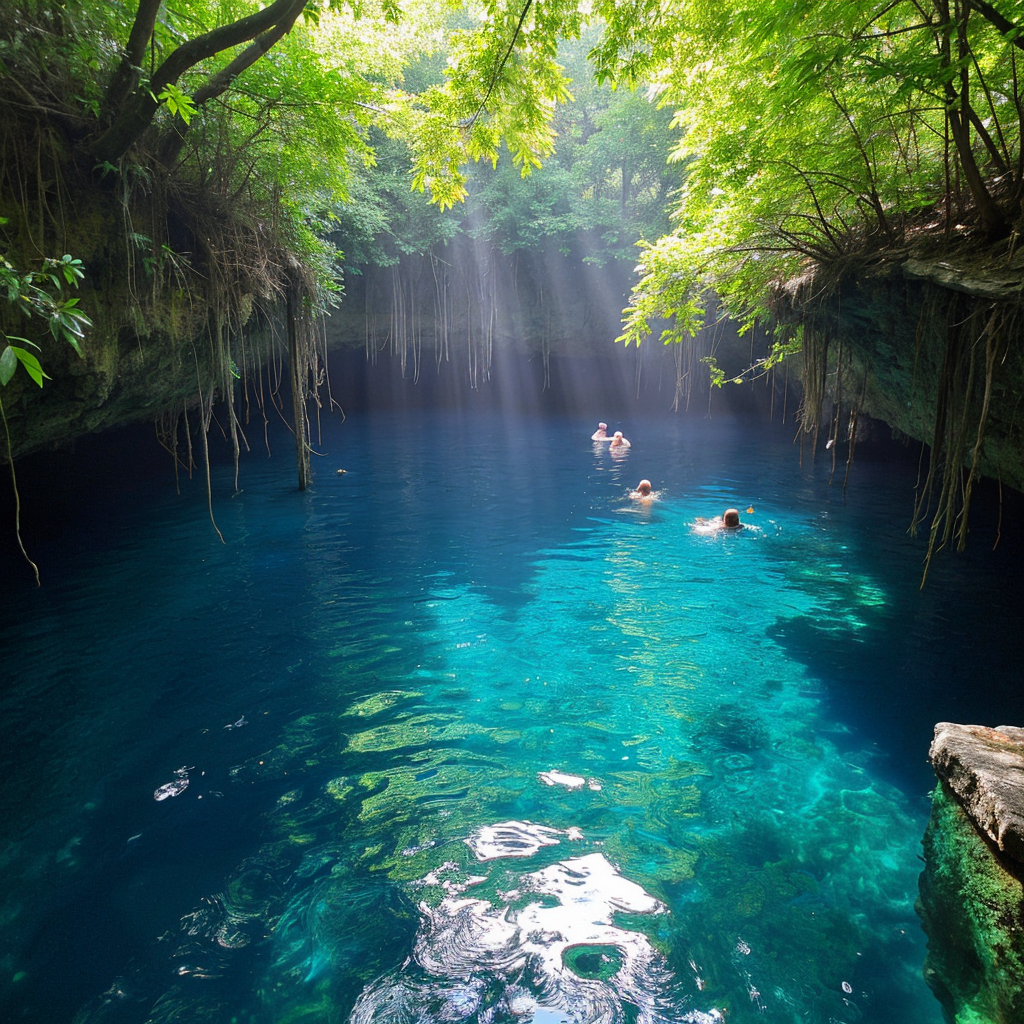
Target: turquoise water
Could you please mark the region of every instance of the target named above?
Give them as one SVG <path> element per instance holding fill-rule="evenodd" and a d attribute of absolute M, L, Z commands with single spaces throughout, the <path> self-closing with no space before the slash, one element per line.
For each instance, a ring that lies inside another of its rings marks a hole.
<path fill-rule="evenodd" d="M 4 650 L 0 973 L 3 1019 L 88 1024 L 162 1022 L 782 1022 L 939 1024 L 941 1012 L 920 977 L 925 945 L 913 909 L 931 778 L 925 756 L 935 720 L 1014 719 L 1016 660 L 988 610 L 996 600 L 1018 624 L 1021 581 L 978 540 L 966 557 L 941 559 L 925 592 L 918 591 L 922 544 L 905 536 L 916 467 L 863 458 L 844 497 L 825 460 L 801 464 L 790 427 L 716 419 L 655 418 L 622 424 L 634 446 L 620 458 L 589 441 L 590 421 L 451 414 L 330 421 L 310 492 L 296 494 L 287 435 L 245 458 L 237 496 L 227 464 L 214 471 L 216 538 L 198 478 L 175 490 L 169 469 L 124 480 L 98 462 L 50 512 L 64 534 L 34 541 L 45 584 L 38 591 L 19 576 L 1 600 Z M 749 527 L 735 534 L 697 532 L 693 521 L 737 506 Z M 652 479 L 660 500 L 640 508 L 627 495 L 642 475 Z"/>

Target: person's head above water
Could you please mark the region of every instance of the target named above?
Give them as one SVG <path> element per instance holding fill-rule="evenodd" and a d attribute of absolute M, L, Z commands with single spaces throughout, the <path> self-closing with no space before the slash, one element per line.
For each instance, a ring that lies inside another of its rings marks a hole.
<path fill-rule="evenodd" d="M 739 513 L 737 509 L 731 508 L 725 511 L 723 515 L 723 526 L 728 529 L 733 529 L 738 528 L 742 525 L 739 518 Z"/>
<path fill-rule="evenodd" d="M 636 489 L 631 491 L 629 495 L 630 499 L 634 500 L 646 505 L 657 499 L 656 493 L 652 489 L 651 481 L 643 479 L 637 484 Z"/>

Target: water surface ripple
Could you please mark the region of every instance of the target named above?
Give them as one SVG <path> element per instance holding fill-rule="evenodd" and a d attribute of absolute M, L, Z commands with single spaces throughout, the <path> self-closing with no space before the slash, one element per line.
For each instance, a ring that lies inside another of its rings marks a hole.
<path fill-rule="evenodd" d="M 409 420 L 382 416 L 329 424 L 313 489 L 294 492 L 286 436 L 275 459 L 247 458 L 240 493 L 231 497 L 231 467 L 215 472 L 216 540 L 198 481 L 148 487 L 54 540 L 44 588 L 13 587 L 3 598 L 3 822 L 0 964 L 3 1019 L 54 1024 L 398 1022 L 465 1022 L 938 1024 L 942 1014 L 920 977 L 925 945 L 913 911 L 931 781 L 924 758 L 935 720 L 1012 720 L 1013 662 L 979 595 L 997 592 L 1016 610 L 1022 583 L 988 552 L 938 561 L 930 587 L 918 592 L 922 542 L 906 536 L 915 469 L 864 460 L 844 500 L 823 463 L 800 462 L 787 426 L 655 417 L 630 425 L 626 457 L 589 442 L 589 422 L 436 414 Z M 750 526 L 736 535 L 693 529 L 731 505 Z M 627 495 L 642 475 L 652 479 L 661 499 L 639 507 Z M 967 663 L 990 687 L 965 695 L 960 674 Z"/>

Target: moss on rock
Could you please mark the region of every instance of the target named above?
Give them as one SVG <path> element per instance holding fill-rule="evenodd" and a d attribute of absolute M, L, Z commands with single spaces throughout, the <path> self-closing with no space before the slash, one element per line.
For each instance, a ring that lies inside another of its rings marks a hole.
<path fill-rule="evenodd" d="M 946 1019 L 954 1024 L 1017 1024 L 1024 1019 L 1024 890 L 1018 865 L 1001 856 L 981 834 L 944 781 L 934 792 L 932 811 L 923 842 L 926 867 L 920 878 L 920 895 L 917 908 L 929 941 L 924 971 L 927 982 L 943 1006 Z"/>

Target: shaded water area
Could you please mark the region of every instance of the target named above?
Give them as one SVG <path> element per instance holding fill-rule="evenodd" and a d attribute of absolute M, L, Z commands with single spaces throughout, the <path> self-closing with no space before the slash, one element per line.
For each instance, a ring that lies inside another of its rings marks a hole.
<path fill-rule="evenodd" d="M 328 424 L 312 490 L 296 494 L 288 435 L 275 437 L 275 458 L 249 454 L 234 498 L 229 465 L 214 468 L 214 512 L 226 544 L 211 529 L 202 482 L 186 480 L 178 496 L 169 475 L 75 478 L 59 509 L 63 535 L 34 538 L 45 586 L 35 589 L 12 560 L 2 600 L 0 1018 L 51 1024 L 401 1022 L 940 1022 L 941 1011 L 920 977 L 925 943 L 913 910 L 931 778 L 925 755 L 935 721 L 1019 722 L 1017 642 L 1023 624 L 1017 511 L 1004 517 L 1001 551 L 990 553 L 996 510 L 982 494 L 968 554 L 938 559 L 924 592 L 918 590 L 924 543 L 906 536 L 916 470 L 913 459 L 860 460 L 844 500 L 841 469 L 830 487 L 828 459 L 801 461 L 789 427 L 727 418 L 658 417 L 621 423 L 634 446 L 621 457 L 590 441 L 591 420 L 449 413 L 363 416 Z M 733 505 L 749 525 L 737 534 L 696 532 L 693 521 Z M 661 500 L 640 508 L 627 495 L 642 475 L 651 478 Z"/>

